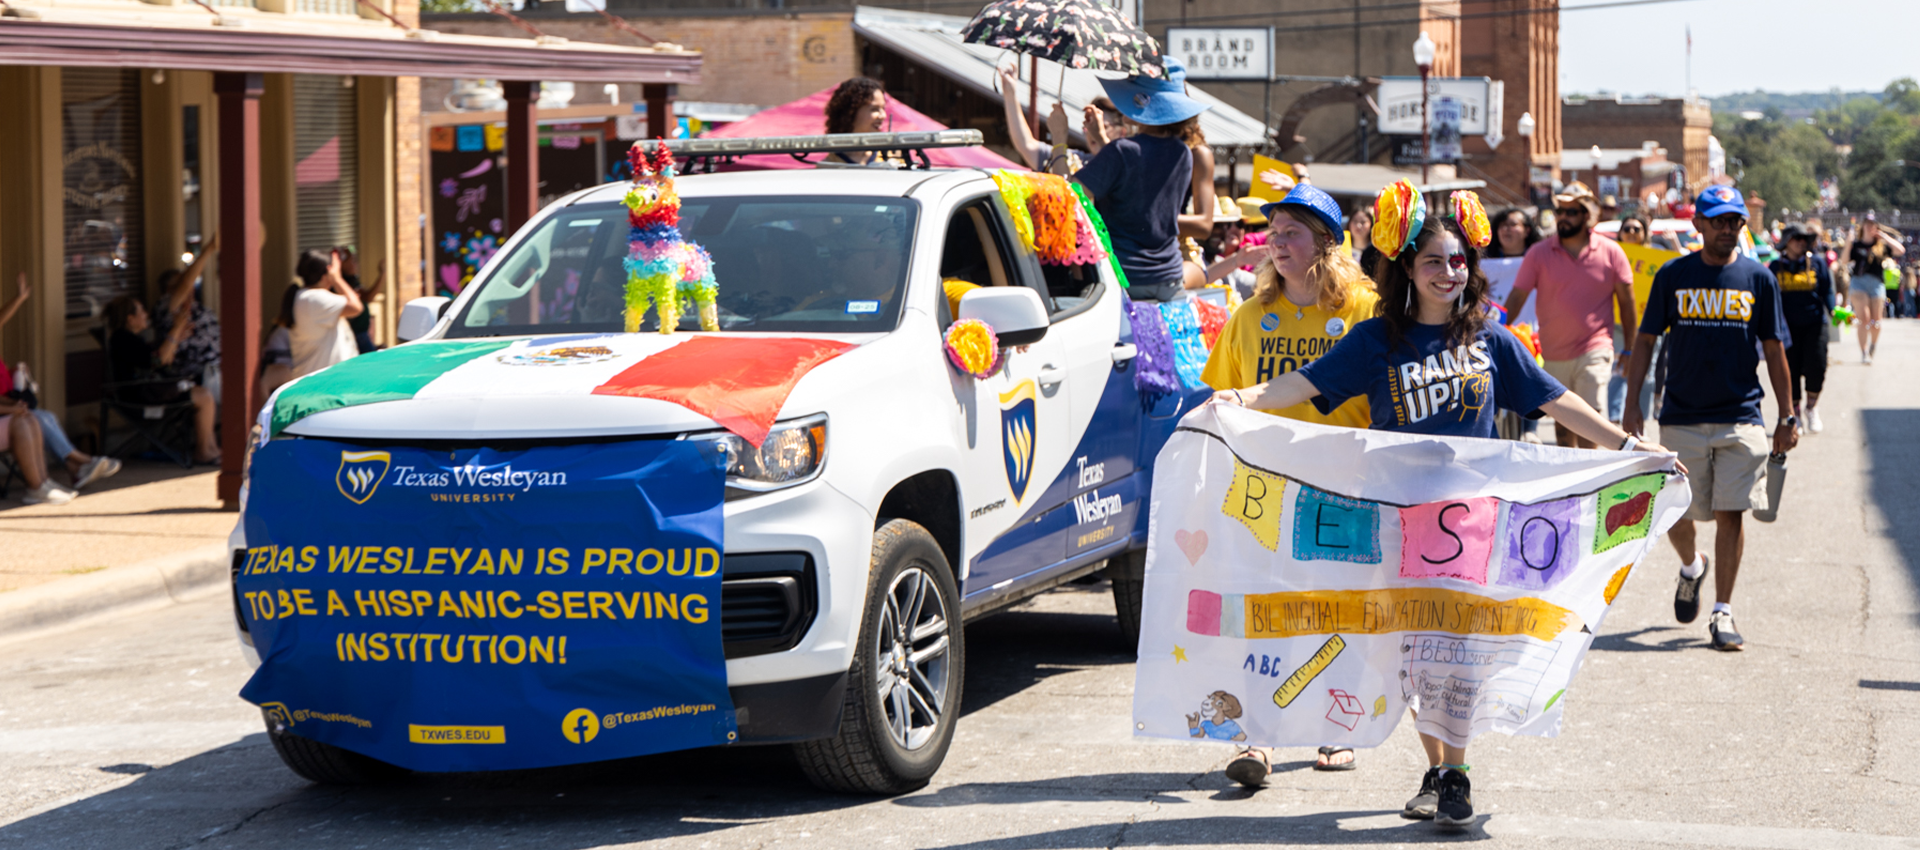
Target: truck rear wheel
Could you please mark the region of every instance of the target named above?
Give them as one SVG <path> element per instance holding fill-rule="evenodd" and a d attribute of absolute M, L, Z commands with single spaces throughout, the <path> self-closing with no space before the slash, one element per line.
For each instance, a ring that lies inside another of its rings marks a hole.
<path fill-rule="evenodd" d="M 269 737 L 277 753 L 289 769 L 304 778 L 316 783 L 331 785 L 361 785 L 378 783 L 398 778 L 406 773 L 405 769 L 350 750 L 300 736 L 288 731 L 267 713 L 266 724 Z"/>
<path fill-rule="evenodd" d="M 959 712 L 964 662 L 964 645 L 957 585 L 942 550 L 928 531 L 917 523 L 897 519 L 884 522 L 875 532 L 871 558 L 870 585 L 854 660 L 850 669 L 838 733 L 833 738 L 797 743 L 794 754 L 812 783 L 826 790 L 846 793 L 892 795 L 924 787 L 945 760 Z"/>
<path fill-rule="evenodd" d="M 1140 636 L 1144 582 L 1144 564 L 1146 551 L 1142 549 L 1126 553 L 1111 560 L 1105 572 L 1110 580 L 1117 621 L 1122 638 L 1128 650 L 1137 650 Z"/>

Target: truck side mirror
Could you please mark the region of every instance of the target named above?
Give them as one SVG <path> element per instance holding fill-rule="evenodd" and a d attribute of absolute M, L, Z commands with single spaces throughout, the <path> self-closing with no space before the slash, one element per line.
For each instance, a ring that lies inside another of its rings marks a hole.
<path fill-rule="evenodd" d="M 401 342 L 409 342 L 423 337 L 430 333 L 450 304 L 452 299 L 438 296 L 429 296 L 412 299 L 405 304 L 397 322 L 396 335 Z"/>
<path fill-rule="evenodd" d="M 967 292 L 960 301 L 958 319 L 979 319 L 992 327 L 1002 346 L 1028 345 L 1040 341 L 1045 335 L 1049 326 L 1049 318 L 1045 307 L 1038 294 L 1029 288 L 1018 286 L 984 287 Z"/>

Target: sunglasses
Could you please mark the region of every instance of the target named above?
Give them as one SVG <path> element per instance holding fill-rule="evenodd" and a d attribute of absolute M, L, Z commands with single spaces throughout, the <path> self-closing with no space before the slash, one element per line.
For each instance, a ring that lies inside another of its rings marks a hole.
<path fill-rule="evenodd" d="M 1587 212 L 1585 208 L 1556 208 L 1555 213 L 1561 217 L 1576 217 L 1585 216 Z"/>
<path fill-rule="evenodd" d="M 1636 225 L 1630 225 L 1621 227 L 1621 232 L 1626 233 L 1640 233 L 1644 232 L 1644 228 Z"/>

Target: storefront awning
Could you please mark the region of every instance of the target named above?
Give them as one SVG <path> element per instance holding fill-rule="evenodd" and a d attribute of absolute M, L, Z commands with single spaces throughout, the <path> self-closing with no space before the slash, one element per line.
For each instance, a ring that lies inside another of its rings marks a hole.
<path fill-rule="evenodd" d="M 1486 187 L 1486 180 L 1463 179 L 1436 173 L 1431 180 L 1423 183 L 1419 167 L 1394 167 L 1371 164 L 1312 163 L 1307 166 L 1311 184 L 1333 195 L 1372 198 L 1388 185 L 1400 180 L 1411 180 L 1423 194 L 1443 193 L 1455 190 L 1478 189 Z"/>
<path fill-rule="evenodd" d="M 868 7 L 856 7 L 853 29 L 858 34 L 993 101 L 1002 100 L 996 89 L 996 63 L 1011 62 L 1006 49 L 962 42 L 961 31 L 969 18 Z M 1189 95 L 1211 107 L 1199 119 L 1208 143 L 1215 146 L 1259 146 L 1265 144 L 1265 129 L 1260 121 L 1230 106 L 1196 86 L 1189 86 Z M 1065 69 L 1063 85 L 1060 66 L 1051 62 L 1040 63 L 1038 114 L 1047 115 L 1056 99 L 1063 103 L 1076 126 L 1083 108 L 1105 93 L 1093 71 Z M 1021 97 L 1028 91 L 1027 62 L 1021 56 Z"/>
<path fill-rule="evenodd" d="M 0 65 L 31 65 L 205 70 L 219 72 L 283 73 L 635 83 L 699 83 L 702 57 L 698 52 L 549 39 L 505 38 L 404 30 L 387 22 L 341 16 L 338 21 L 226 7 L 215 17 L 197 6 L 144 6 L 135 25 L 124 23 L 131 15 L 114 15 L 114 24 L 89 23 L 85 7 L 32 6 L 32 18 L 0 17 Z"/>

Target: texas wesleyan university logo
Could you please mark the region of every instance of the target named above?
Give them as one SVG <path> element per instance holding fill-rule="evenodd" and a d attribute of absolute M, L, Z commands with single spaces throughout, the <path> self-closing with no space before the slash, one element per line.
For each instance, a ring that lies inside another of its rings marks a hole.
<path fill-rule="evenodd" d="M 341 465 L 336 474 L 336 484 L 342 495 L 357 504 L 364 504 L 371 498 L 386 475 L 391 464 L 390 452 L 383 451 L 341 451 Z"/>
<path fill-rule="evenodd" d="M 999 395 L 1001 410 L 1001 430 L 1004 460 L 1010 489 L 1016 503 L 1022 500 L 1031 480 L 1036 449 L 1036 400 L 1034 383 L 1031 379 L 1020 382 L 1012 391 Z"/>

